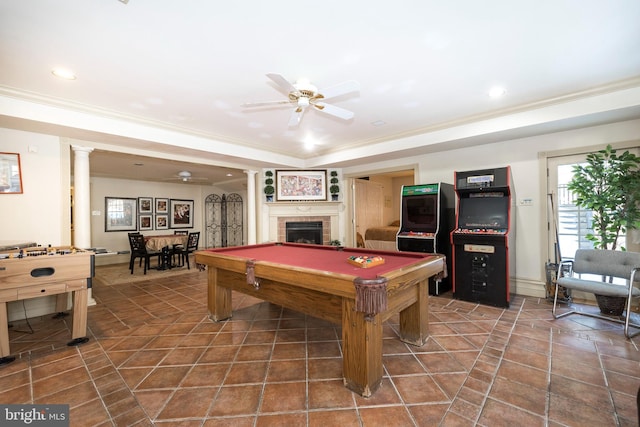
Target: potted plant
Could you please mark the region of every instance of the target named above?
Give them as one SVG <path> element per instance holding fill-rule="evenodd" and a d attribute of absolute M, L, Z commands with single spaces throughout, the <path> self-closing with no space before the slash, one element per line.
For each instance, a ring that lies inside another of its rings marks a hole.
<path fill-rule="evenodd" d="M 576 205 L 592 211 L 592 218 L 591 233 L 586 234 L 586 239 L 592 242 L 595 249 L 626 250 L 619 242 L 620 237 L 626 234 L 627 230 L 640 228 L 640 157 L 625 150 L 621 155 L 609 145 L 604 149 L 587 155 L 587 164 L 576 165 L 573 170 L 573 176 L 567 187 L 574 194 Z M 611 299 L 616 297 L 595 296 L 602 312 L 608 314 L 616 314 L 617 310 L 611 310 L 610 306 L 622 307 L 625 305 Z"/>
<path fill-rule="evenodd" d="M 339 184 L 338 186 L 339 181 L 337 177 L 338 175 L 337 171 L 331 171 L 330 176 L 331 176 L 330 183 L 329 192 L 331 193 L 331 197 L 332 201 L 337 201 L 339 196 Z"/>
<path fill-rule="evenodd" d="M 273 200 L 273 196 L 275 192 L 275 189 L 273 185 L 274 181 L 272 177 L 273 177 L 273 172 L 269 170 L 265 172 L 266 179 L 265 180 L 264 194 L 265 193 L 267 202 L 272 202 Z"/>

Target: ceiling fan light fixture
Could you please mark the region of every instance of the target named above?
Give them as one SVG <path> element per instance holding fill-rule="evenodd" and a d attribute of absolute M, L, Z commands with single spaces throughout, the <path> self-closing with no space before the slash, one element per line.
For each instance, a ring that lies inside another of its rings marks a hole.
<path fill-rule="evenodd" d="M 298 106 L 302 108 L 305 108 L 309 106 L 310 101 L 308 97 L 303 96 L 298 99 Z"/>
<path fill-rule="evenodd" d="M 187 182 L 191 177 L 191 173 L 188 171 L 182 171 L 178 173 L 178 177 L 180 177 L 181 178 L 183 182 Z"/>

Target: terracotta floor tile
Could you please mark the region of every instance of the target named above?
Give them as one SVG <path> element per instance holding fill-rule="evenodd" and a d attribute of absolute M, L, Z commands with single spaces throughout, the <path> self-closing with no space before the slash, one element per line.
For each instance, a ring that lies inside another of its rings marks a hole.
<path fill-rule="evenodd" d="M 345 408 L 349 408 L 355 406 L 353 393 L 344 387 L 342 380 L 321 380 L 319 381 L 313 381 L 308 383 L 309 403 L 309 409 Z"/>
<path fill-rule="evenodd" d="M 430 336 L 422 347 L 407 345 L 398 338 L 399 316 L 395 313 L 383 325 L 384 376 L 378 390 L 369 398 L 360 397 L 343 386 L 341 326 L 244 295 L 232 294 L 233 318 L 218 322 L 210 321 L 207 312 L 206 274 L 187 274 L 109 287 L 96 278 L 93 291 L 98 304 L 89 308 L 90 342 L 77 347 L 65 346 L 70 336 L 67 320 L 53 321 L 45 316 L 34 319 L 35 334 L 9 332 L 17 360 L 0 368 L 0 403 L 70 403 L 72 425 L 115 426 L 251 426 L 296 425 L 319 426 L 433 426 L 546 425 L 550 427 L 618 425 L 624 427 L 637 425 L 635 399 L 640 383 L 640 336 L 629 341 L 623 337 L 619 325 L 576 317 L 553 320 L 547 300 L 513 295 L 509 310 L 451 299 L 451 293 L 430 298 Z"/>
<path fill-rule="evenodd" d="M 512 426 L 525 426 L 529 427 L 540 426 L 545 426 L 545 419 L 541 416 L 534 415 L 524 410 L 497 401 L 492 399 L 488 399 L 478 420 L 478 424 L 489 426 L 499 425 Z"/>
<path fill-rule="evenodd" d="M 260 383 L 264 382 L 268 365 L 266 361 L 261 362 L 248 362 L 236 363 L 232 365 L 224 381 L 224 385 L 250 384 L 251 383 Z"/>
<path fill-rule="evenodd" d="M 507 360 L 503 360 L 497 372 L 497 377 L 505 378 L 533 387 L 544 390 L 547 390 L 549 373 L 545 370 L 535 368 L 517 363 Z"/>
<path fill-rule="evenodd" d="M 241 386 L 224 387 L 220 389 L 213 403 L 208 415 L 212 417 L 221 416 L 253 415 L 257 414 L 263 386 L 261 385 L 239 385 Z"/>
<path fill-rule="evenodd" d="M 394 383 L 404 402 L 408 404 L 435 403 L 441 403 L 450 401 L 444 392 L 430 376 L 426 375 L 416 375 L 408 377 L 398 377 L 393 379 Z"/>
<path fill-rule="evenodd" d="M 190 388 L 178 389 L 169 399 L 164 407 L 157 416 L 155 420 L 169 419 L 192 418 L 202 418 L 206 416 L 211 405 L 218 391 L 218 387 L 199 387 L 195 388 Z"/>
<path fill-rule="evenodd" d="M 306 343 L 276 343 L 273 347 L 271 358 L 272 360 L 289 359 L 298 359 L 306 357 Z"/>
<path fill-rule="evenodd" d="M 55 392 L 72 387 L 90 380 L 91 379 L 84 367 L 80 367 L 59 374 L 50 376 L 42 380 L 33 382 L 33 395 L 35 399 L 37 399 Z"/>
<path fill-rule="evenodd" d="M 574 400 L 567 396 L 563 396 L 552 394 L 550 398 L 549 417 L 549 421 L 555 421 L 567 426 L 588 427 L 614 426 L 616 423 L 613 411 L 585 405 L 581 401 Z"/>
<path fill-rule="evenodd" d="M 323 359 L 308 359 L 308 376 L 309 380 L 330 379 L 342 378 L 343 366 L 342 358 L 327 358 Z"/>
<path fill-rule="evenodd" d="M 178 366 L 176 367 L 161 367 L 153 369 L 150 374 L 135 388 L 139 390 L 163 388 L 175 388 L 180 384 L 190 369 L 190 366 Z"/>
<path fill-rule="evenodd" d="M 140 405 L 149 416 L 151 419 L 155 419 L 157 415 L 164 407 L 169 398 L 174 392 L 174 390 L 146 390 L 144 391 L 138 391 L 134 392 L 134 396 Z"/>
<path fill-rule="evenodd" d="M 352 409 L 342 409 L 338 410 L 313 411 L 308 413 L 309 427 L 325 427 L 335 425 L 335 426 L 352 427 L 361 427 L 360 418 L 357 412 Z"/>
<path fill-rule="evenodd" d="M 444 373 L 465 372 L 467 371 L 464 366 L 449 353 L 419 353 L 415 355 L 419 361 L 425 366 L 428 372 L 433 373 Z"/>
<path fill-rule="evenodd" d="M 546 390 L 533 388 L 527 385 L 499 377 L 495 379 L 492 387 L 489 393 L 489 398 L 512 405 L 544 417 L 547 404 L 546 399 Z"/>
<path fill-rule="evenodd" d="M 307 402 L 306 383 L 304 382 L 267 383 L 264 388 L 260 411 L 261 414 L 279 412 L 284 412 L 303 411 L 307 409 Z"/>
<path fill-rule="evenodd" d="M 549 390 L 551 394 L 563 396 L 571 396 L 572 399 L 583 403 L 592 407 L 596 407 L 606 411 L 612 409 L 609 393 L 606 387 L 601 387 L 585 383 L 557 375 L 552 373 Z"/>
<path fill-rule="evenodd" d="M 389 375 L 393 376 L 398 375 L 421 374 L 426 373 L 425 369 L 421 363 L 412 355 L 392 355 L 390 356 L 383 356 L 383 364 Z"/>
<path fill-rule="evenodd" d="M 307 377 L 307 369 L 306 362 L 303 358 L 294 360 L 272 361 L 268 367 L 266 382 L 306 381 Z"/>
<path fill-rule="evenodd" d="M 359 414 L 364 426 L 371 427 L 403 427 L 411 425 L 413 422 L 409 412 L 405 406 L 382 406 L 384 407 L 364 408 L 360 409 Z"/>
<path fill-rule="evenodd" d="M 181 387 L 187 387 L 210 386 L 208 387 L 221 386 L 232 364 L 197 364 L 187 374 L 181 384 Z"/>
<path fill-rule="evenodd" d="M 353 393 L 357 407 L 366 407 L 386 405 L 394 405 L 401 404 L 402 402 L 392 382 L 387 378 L 384 377 L 379 387 L 373 395 L 366 398 Z"/>
<path fill-rule="evenodd" d="M 34 399 L 34 403 L 45 404 L 68 404 L 72 408 L 82 405 L 86 402 L 98 398 L 99 394 L 94 385 L 90 380 L 85 382 L 47 395 L 39 399 Z M 128 392 L 130 390 L 124 389 Z"/>

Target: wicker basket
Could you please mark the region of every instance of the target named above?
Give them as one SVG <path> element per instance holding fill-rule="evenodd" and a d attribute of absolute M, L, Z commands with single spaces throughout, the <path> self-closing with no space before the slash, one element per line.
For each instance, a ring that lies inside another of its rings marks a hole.
<path fill-rule="evenodd" d="M 615 316 L 621 316 L 625 309 L 626 301 L 625 297 L 608 296 L 600 295 L 595 295 L 597 303 L 599 307 L 602 314 L 610 315 Z"/>

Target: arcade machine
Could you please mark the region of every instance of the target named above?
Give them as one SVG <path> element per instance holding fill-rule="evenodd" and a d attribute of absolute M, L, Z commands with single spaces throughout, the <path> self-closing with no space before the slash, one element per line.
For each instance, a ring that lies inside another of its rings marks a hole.
<path fill-rule="evenodd" d="M 401 213 L 401 221 L 400 228 L 396 237 L 396 244 L 399 251 L 423 252 L 428 253 L 437 253 L 445 255 L 447 259 L 451 259 L 451 247 L 449 239 L 449 235 L 455 224 L 455 197 L 453 185 L 444 183 L 402 186 Z M 429 294 L 438 295 L 450 289 L 450 282 L 451 273 L 449 260 L 447 264 L 449 270 L 446 278 L 436 281 L 430 279 L 429 288 Z"/>
<path fill-rule="evenodd" d="M 453 247 L 453 297 L 461 300 L 508 308 L 510 296 L 510 276 L 515 276 L 515 218 L 511 209 L 512 205 L 511 201 L 515 199 L 510 167 L 462 172 L 455 172 L 455 191 L 458 197 L 457 222 L 456 229 L 450 234 Z"/>

